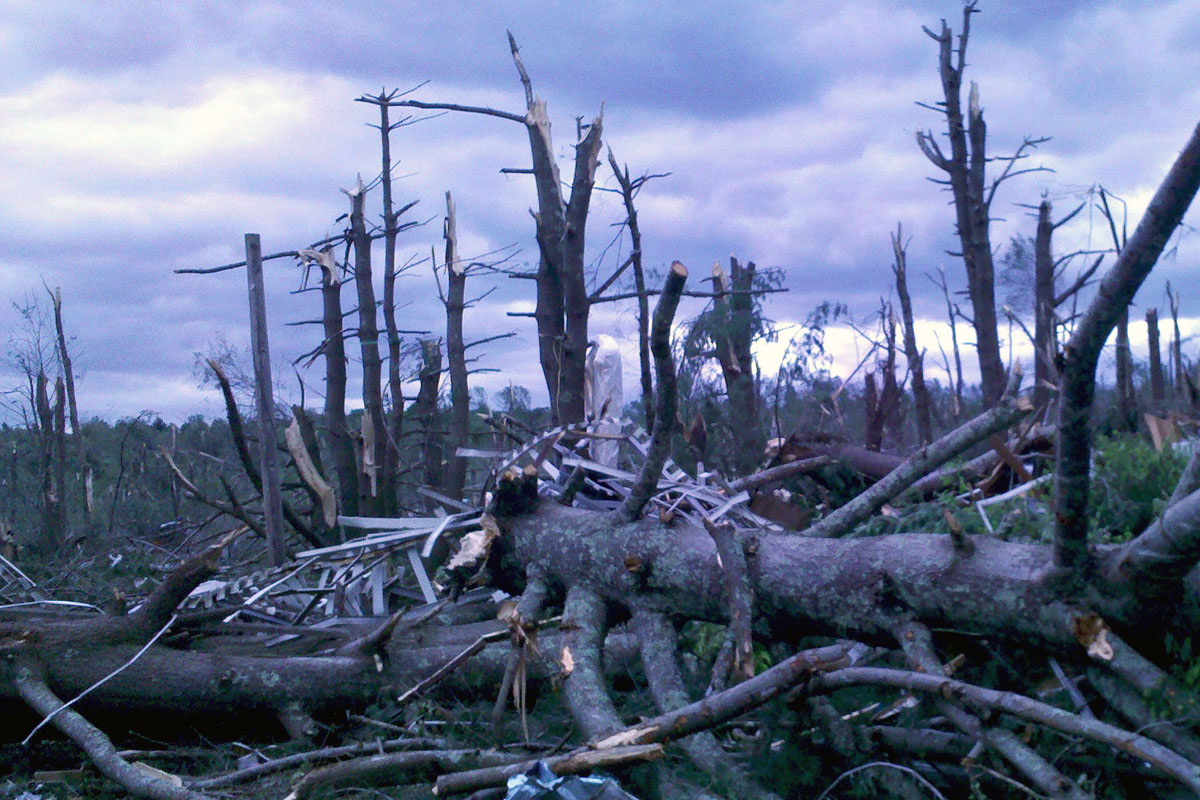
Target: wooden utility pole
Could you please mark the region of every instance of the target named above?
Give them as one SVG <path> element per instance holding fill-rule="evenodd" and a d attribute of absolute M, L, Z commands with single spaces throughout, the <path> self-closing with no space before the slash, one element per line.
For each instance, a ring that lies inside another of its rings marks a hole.
<path fill-rule="evenodd" d="M 270 363 L 261 246 L 259 234 L 247 233 L 245 239 L 253 361 L 255 380 L 256 409 L 259 423 L 258 447 L 263 489 L 263 514 L 272 564 L 277 567 L 286 561 L 287 556 L 283 533 L 282 501 L 276 443 L 273 390 Z"/>

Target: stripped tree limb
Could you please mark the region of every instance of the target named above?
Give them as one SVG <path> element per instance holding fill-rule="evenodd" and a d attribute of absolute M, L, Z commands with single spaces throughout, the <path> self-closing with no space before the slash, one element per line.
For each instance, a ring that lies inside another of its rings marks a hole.
<path fill-rule="evenodd" d="M 160 800 L 208 800 L 207 796 L 163 780 L 129 763 L 119 756 L 117 751 L 107 736 L 78 713 L 65 707 L 61 701 L 27 665 L 18 664 L 11 666 L 9 678 L 27 704 L 44 717 L 54 716 L 53 725 L 80 746 L 102 773 L 122 786 L 134 796 Z"/>
<path fill-rule="evenodd" d="M 638 191 L 649 179 L 661 176 L 645 175 L 631 181 L 628 166 L 620 169 L 610 146 L 608 152 L 608 162 L 621 188 L 622 199 L 626 209 L 626 224 L 629 230 L 631 243 L 631 252 L 628 259 L 633 271 L 638 303 L 639 359 L 643 409 L 647 420 L 646 425 L 652 429 L 654 417 L 654 395 L 651 371 L 651 358 L 649 346 L 650 315 L 642 263 L 641 234 L 634 200 Z M 608 287 L 604 286 L 594 293 L 596 299 Z"/>
<path fill-rule="evenodd" d="M 1095 297 L 1079 321 L 1071 340 L 1063 349 L 1062 389 L 1059 405 L 1059 435 L 1055 463 L 1055 517 L 1054 564 L 1079 579 L 1087 579 L 1091 565 L 1087 545 L 1091 417 L 1095 388 L 1095 373 L 1104 344 L 1154 265 L 1200 187 L 1200 126 L 1196 127 L 1153 197 L 1140 222 L 1100 284 Z"/>
<path fill-rule="evenodd" d="M 308 800 L 320 790 L 348 786 L 360 787 L 385 786 L 428 780 L 437 773 L 484 767 L 511 762 L 511 756 L 500 751 L 460 750 L 422 750 L 365 756 L 319 768 L 305 775 L 285 800 Z"/>
<path fill-rule="evenodd" d="M 836 459 L 830 456 L 822 456 L 800 459 L 766 469 L 744 477 L 729 481 L 729 487 L 735 494 L 744 490 L 749 491 L 768 484 L 783 480 L 791 476 L 835 463 Z"/>
<path fill-rule="evenodd" d="M 952 459 L 974 444 L 1008 427 L 1035 409 L 1027 398 L 1014 395 L 1020 382 L 1021 373 L 1018 364 L 1011 372 L 1004 397 L 992 408 L 929 445 L 922 448 L 901 465 L 860 495 L 801 533 L 805 536 L 826 538 L 842 535 L 871 516 L 885 504 L 942 464 Z"/>
<path fill-rule="evenodd" d="M 970 713 L 946 696 L 938 696 L 934 698 L 936 708 L 964 733 L 997 752 L 1048 795 L 1056 800 L 1088 800 L 1089 796 L 1072 781 L 1062 774 L 1034 750 L 1006 729 L 998 726 L 985 726 L 976 715 Z M 937 657 L 928 628 L 920 623 L 906 622 L 897 626 L 896 637 L 914 670 L 925 674 L 946 677 L 948 672 Z"/>
<path fill-rule="evenodd" d="M 199 502 L 242 522 L 246 527 L 265 539 L 266 532 L 261 523 L 246 513 L 239 504 L 225 503 L 209 496 L 192 483 L 176 464 L 168 451 L 164 448 L 160 448 L 160 454 L 175 477 L 183 487 L 185 491 Z"/>
<path fill-rule="evenodd" d="M 257 492 L 262 496 L 263 490 L 262 476 L 250 453 L 241 416 L 229 380 L 220 364 L 214 359 L 208 359 L 208 364 L 216 377 L 224 399 L 230 431 L 239 457 L 247 476 Z M 296 532 L 316 547 L 320 547 L 327 544 L 284 500 L 282 504 L 283 516 Z"/>
<path fill-rule="evenodd" d="M 606 630 L 606 603 L 596 592 L 577 584 L 568 591 L 564 609 L 562 626 L 567 634 L 559 659 L 565 675 L 565 696 L 573 717 L 588 738 L 596 738 L 620 729 L 623 725 L 607 689 L 601 662 Z"/>
<path fill-rule="evenodd" d="M 1170 719 L 1162 719 L 1161 711 L 1154 711 L 1146 701 L 1146 695 L 1110 671 L 1097 666 L 1090 666 L 1087 672 L 1090 683 L 1103 698 L 1124 717 L 1130 721 L 1140 733 L 1163 744 L 1194 763 L 1200 764 L 1200 741 Z"/>
<path fill-rule="evenodd" d="M 642 660 L 651 693 L 660 712 L 668 713 L 689 704 L 690 700 L 686 691 L 678 659 L 678 636 L 674 625 L 663 613 L 633 611 Z M 708 731 L 701 731 L 679 740 L 682 748 L 696 766 L 707 773 L 727 782 L 739 798 L 777 798 L 747 776 L 722 748 L 714 735 Z"/>
<path fill-rule="evenodd" d="M 219 776 L 190 781 L 190 788 L 199 790 L 223 788 L 251 781 L 271 774 L 316 762 L 356 756 L 376 754 L 399 750 L 411 750 L 421 748 L 444 748 L 445 740 L 438 739 L 409 737 L 380 741 L 364 742 L 303 752 L 274 759 Z"/>
<path fill-rule="evenodd" d="M 729 523 L 714 524 L 706 516 L 703 520 L 705 528 L 714 541 L 725 584 L 730 610 L 730 630 L 734 644 L 734 655 L 732 667 L 735 683 L 754 676 L 754 667 L 752 633 L 753 613 L 753 588 L 748 574 L 747 557 L 747 544 L 744 534 L 738 531 Z"/>
<path fill-rule="evenodd" d="M 857 660 L 861 653 L 852 643 L 840 643 L 824 647 L 801 651 L 760 674 L 724 691 L 590 743 L 592 749 L 601 750 L 633 744 L 661 743 L 675 740 L 712 727 L 761 706 L 819 672 L 843 668 Z"/>
<path fill-rule="evenodd" d="M 1000 712 L 1059 731 L 1106 744 L 1147 762 L 1179 781 L 1194 792 L 1200 793 L 1200 765 L 1193 764 L 1170 749 L 1139 734 L 1124 730 L 1098 720 L 1091 720 L 1018 694 L 988 689 L 941 676 L 885 668 L 865 667 L 850 667 L 812 676 L 807 687 L 810 692 L 825 692 L 848 687 L 869 685 L 887 686 L 910 691 L 936 694 L 984 709 Z"/>
<path fill-rule="evenodd" d="M 614 513 L 622 521 L 632 521 L 638 518 L 654 493 L 670 450 L 671 437 L 676 423 L 677 389 L 674 362 L 671 351 L 670 336 L 671 327 L 688 272 L 682 263 L 675 261 L 672 265 L 654 313 L 650 345 L 654 359 L 657 382 L 655 419 L 649 451 L 637 478 L 621 505 Z"/>

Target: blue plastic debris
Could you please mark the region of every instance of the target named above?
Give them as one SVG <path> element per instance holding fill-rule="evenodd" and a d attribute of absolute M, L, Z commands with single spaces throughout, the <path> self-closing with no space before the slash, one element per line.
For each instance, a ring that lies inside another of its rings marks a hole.
<path fill-rule="evenodd" d="M 505 800 L 639 800 L 620 788 L 616 781 L 610 778 L 568 776 L 562 777 L 555 775 L 544 761 L 539 761 L 527 772 L 512 777 L 508 780 Z"/>

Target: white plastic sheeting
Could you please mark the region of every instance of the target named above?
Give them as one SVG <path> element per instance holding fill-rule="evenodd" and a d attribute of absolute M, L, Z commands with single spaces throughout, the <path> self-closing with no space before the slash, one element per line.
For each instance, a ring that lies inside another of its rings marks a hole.
<path fill-rule="evenodd" d="M 619 420 L 624 407 L 621 356 L 616 341 L 606 333 L 596 337 L 594 346 L 590 348 L 587 358 L 587 373 L 585 391 L 587 417 L 597 420 L 595 432 L 617 434 L 621 432 Z M 591 445 L 592 460 L 611 467 L 617 466 L 618 440 L 594 440 Z"/>

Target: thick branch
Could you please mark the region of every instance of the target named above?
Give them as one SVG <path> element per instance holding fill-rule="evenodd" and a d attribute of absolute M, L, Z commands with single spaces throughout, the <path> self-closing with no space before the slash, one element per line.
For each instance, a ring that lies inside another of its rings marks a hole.
<path fill-rule="evenodd" d="M 1055 564 L 1082 576 L 1090 567 L 1087 546 L 1091 415 L 1095 389 L 1095 371 L 1105 342 L 1157 260 L 1200 187 L 1200 129 L 1198 125 L 1161 184 L 1138 225 L 1100 285 L 1097 294 L 1079 322 L 1071 341 L 1064 347 L 1062 393 L 1059 405 L 1059 434 L 1055 468 Z"/>
<path fill-rule="evenodd" d="M 661 472 L 669 454 L 671 438 L 676 421 L 677 391 L 675 370 L 670 343 L 671 326 L 688 273 L 683 264 L 675 260 L 668 275 L 654 315 L 650 345 L 654 360 L 657 379 L 656 410 L 650 448 L 641 470 L 628 495 L 616 512 L 617 517 L 627 522 L 637 519 L 656 489 Z"/>
<path fill-rule="evenodd" d="M 53 724 L 82 748 L 102 773 L 122 786 L 135 797 L 144 797 L 153 800 L 207 800 L 207 796 L 169 783 L 153 776 L 122 759 L 107 736 L 78 713 L 70 709 L 64 709 L 61 701 L 27 666 L 19 665 L 13 668 L 11 680 L 22 698 L 37 712 L 44 717 L 54 715 Z"/>
<path fill-rule="evenodd" d="M 935 694 L 981 708 L 1008 714 L 1074 736 L 1078 736 L 1103 743 L 1148 762 L 1178 780 L 1194 792 L 1200 792 L 1200 766 L 1191 763 L 1173 751 L 1136 733 L 1129 732 L 1095 719 L 1087 719 L 1078 715 L 1014 693 L 988 689 L 941 676 L 885 668 L 851 667 L 813 676 L 808 686 L 810 692 L 825 692 L 853 686 L 888 686 L 909 691 Z"/>
<path fill-rule="evenodd" d="M 802 533 L 806 536 L 832 537 L 844 534 L 876 512 L 885 504 L 942 464 L 952 459 L 974 444 L 1008 427 L 1032 411 L 1033 407 L 1026 398 L 1013 396 L 1020 379 L 1020 370 L 1014 369 L 1010 377 L 1007 398 L 992 408 L 926 447 L 922 448 L 901 465 L 860 495 Z"/>

